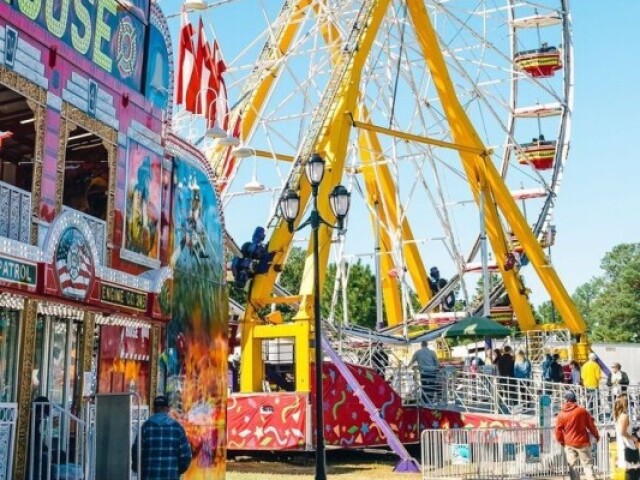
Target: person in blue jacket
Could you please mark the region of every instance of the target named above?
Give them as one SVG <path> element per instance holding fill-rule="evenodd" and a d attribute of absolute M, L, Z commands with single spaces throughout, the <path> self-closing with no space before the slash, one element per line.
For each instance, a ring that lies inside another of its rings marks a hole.
<path fill-rule="evenodd" d="M 522 407 L 526 407 L 530 402 L 531 398 L 531 386 L 528 380 L 530 380 L 532 375 L 532 367 L 530 362 L 526 357 L 524 351 L 519 350 L 516 355 L 514 366 L 514 375 L 518 384 L 518 402 Z"/>

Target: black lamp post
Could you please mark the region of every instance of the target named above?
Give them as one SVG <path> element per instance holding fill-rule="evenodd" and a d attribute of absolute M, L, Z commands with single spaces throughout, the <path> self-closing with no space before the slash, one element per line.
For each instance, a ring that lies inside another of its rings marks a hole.
<path fill-rule="evenodd" d="M 350 207 L 350 194 L 344 186 L 338 185 L 334 188 L 329 197 L 331 209 L 337 220 L 337 225 L 335 226 L 325 221 L 319 214 L 317 201 L 318 189 L 324 175 L 325 162 L 319 154 L 314 153 L 305 165 L 305 174 L 312 188 L 313 204 L 309 218 L 295 229 L 293 224 L 298 215 L 300 203 L 299 195 L 291 189 L 286 190 L 280 200 L 280 212 L 288 224 L 290 232 L 298 231 L 310 225 L 313 233 L 314 290 L 315 363 L 316 394 L 315 398 L 316 428 L 316 467 L 315 480 L 326 480 L 326 465 L 324 437 L 322 372 L 322 348 L 321 344 L 322 330 L 320 296 L 319 247 L 319 227 L 322 223 L 330 228 L 343 229 L 344 220 Z"/>

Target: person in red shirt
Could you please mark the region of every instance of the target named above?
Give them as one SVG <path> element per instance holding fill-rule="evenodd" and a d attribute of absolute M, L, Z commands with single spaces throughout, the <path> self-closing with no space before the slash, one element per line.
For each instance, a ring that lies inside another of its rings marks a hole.
<path fill-rule="evenodd" d="M 595 480 L 593 468 L 593 460 L 591 454 L 591 436 L 597 442 L 600 438 L 598 430 L 592 417 L 586 409 L 577 404 L 576 394 L 572 391 L 567 391 L 565 395 L 565 403 L 556 420 L 555 433 L 556 440 L 564 447 L 565 453 L 571 472 L 570 478 L 579 478 L 574 469 L 577 465 L 579 460 L 582 464 L 587 480 Z"/>

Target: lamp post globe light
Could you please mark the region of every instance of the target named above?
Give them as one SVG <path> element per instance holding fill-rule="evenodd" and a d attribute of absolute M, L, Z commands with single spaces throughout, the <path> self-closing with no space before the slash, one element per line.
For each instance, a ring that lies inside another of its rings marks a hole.
<path fill-rule="evenodd" d="M 315 379 L 316 451 L 315 480 L 327 480 L 324 438 L 322 372 L 322 328 L 320 298 L 319 241 L 319 228 L 321 224 L 331 228 L 335 228 L 342 232 L 344 224 L 350 205 L 350 193 L 343 185 L 336 185 L 329 196 L 329 200 L 332 211 L 337 221 L 337 225 L 333 225 L 324 220 L 320 215 L 317 202 L 318 188 L 324 177 L 325 161 L 318 153 L 314 153 L 305 164 L 305 175 L 312 188 L 312 208 L 309 218 L 295 228 L 294 224 L 299 212 L 300 198 L 296 191 L 287 189 L 281 197 L 279 207 L 282 217 L 287 221 L 290 232 L 298 231 L 308 226 L 312 227 L 314 274 L 314 305 L 315 357 Z"/>

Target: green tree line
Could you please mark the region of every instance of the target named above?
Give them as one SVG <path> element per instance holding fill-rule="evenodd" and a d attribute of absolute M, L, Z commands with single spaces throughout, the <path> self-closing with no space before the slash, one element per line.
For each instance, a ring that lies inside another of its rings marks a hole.
<path fill-rule="evenodd" d="M 602 274 L 593 278 L 576 289 L 572 297 L 587 325 L 590 340 L 602 342 L 640 342 L 640 243 L 625 243 L 616 246 L 609 252 L 604 255 L 600 265 Z M 560 320 L 551 303 L 547 301 L 538 307 L 538 313 L 543 323 L 553 323 Z"/>

